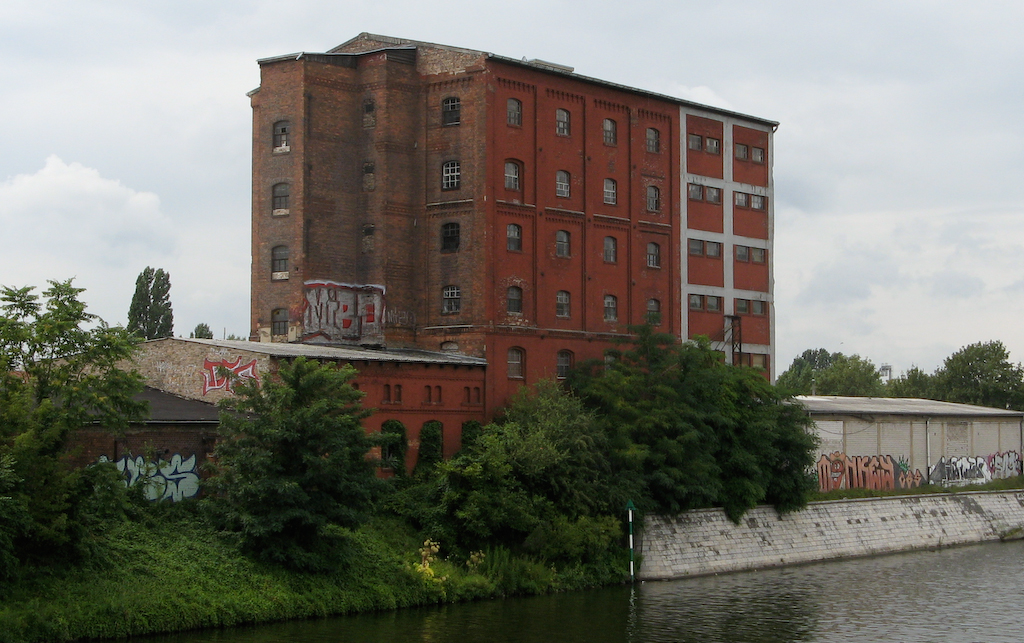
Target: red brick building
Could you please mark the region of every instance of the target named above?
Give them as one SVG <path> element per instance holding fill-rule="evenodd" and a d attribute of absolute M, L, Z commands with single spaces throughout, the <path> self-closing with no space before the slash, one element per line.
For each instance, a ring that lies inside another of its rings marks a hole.
<path fill-rule="evenodd" d="M 487 359 L 483 396 L 484 415 L 489 418 L 521 384 L 562 375 L 576 360 L 599 359 L 628 326 L 655 318 L 661 329 L 684 337 L 709 334 L 730 360 L 772 368 L 771 139 L 776 123 L 577 75 L 569 68 L 540 61 L 525 62 L 482 52 L 363 33 L 327 53 L 302 53 L 261 60 L 261 86 L 253 92 L 252 338 L 256 341 L 407 347 Z"/>

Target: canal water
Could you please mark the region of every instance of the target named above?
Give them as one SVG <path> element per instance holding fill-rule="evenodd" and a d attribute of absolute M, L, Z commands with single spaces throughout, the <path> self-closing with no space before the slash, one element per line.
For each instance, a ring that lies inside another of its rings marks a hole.
<path fill-rule="evenodd" d="M 686 642 L 719 643 L 808 641 L 907 642 L 1016 642 L 1024 639 L 1024 541 L 852 560 L 675 581 L 653 582 L 577 593 L 446 606 L 160 637 L 160 643 L 507 643 L 637 643 Z"/>

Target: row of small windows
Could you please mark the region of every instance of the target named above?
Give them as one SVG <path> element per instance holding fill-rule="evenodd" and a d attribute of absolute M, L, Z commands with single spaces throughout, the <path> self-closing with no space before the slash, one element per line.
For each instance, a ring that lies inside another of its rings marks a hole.
<path fill-rule="evenodd" d="M 722 200 L 722 190 L 719 188 L 690 183 L 687 188 L 688 198 L 695 201 L 704 201 L 715 204 L 721 204 Z M 740 192 L 734 192 L 734 204 L 738 207 L 759 210 L 765 210 L 767 207 L 767 198 L 761 195 L 751 194 Z"/>
<path fill-rule="evenodd" d="M 692 151 L 703 151 L 707 153 L 717 155 L 721 153 L 721 139 L 710 137 L 705 137 L 698 134 L 690 133 L 687 139 L 688 149 Z M 734 156 L 737 160 L 744 161 L 748 160 L 760 164 L 765 163 L 765 150 L 762 148 L 749 146 L 745 144 L 736 143 L 734 146 Z"/>
<path fill-rule="evenodd" d="M 692 238 L 688 240 L 688 251 L 691 256 L 704 256 L 714 258 L 720 258 L 722 255 L 722 243 Z M 735 245 L 735 252 L 736 260 L 740 262 L 766 263 L 767 257 L 767 252 L 764 248 Z"/>
<path fill-rule="evenodd" d="M 507 101 L 507 124 L 511 126 L 520 127 L 522 123 L 523 106 L 520 100 L 510 97 Z M 556 135 L 567 137 L 571 135 L 571 114 L 567 109 L 558 108 L 555 113 Z M 602 123 L 602 135 L 604 144 L 613 146 L 617 144 L 617 122 L 612 119 L 604 119 Z M 661 149 L 660 142 L 660 131 L 654 128 L 647 128 L 645 141 L 647 152 L 660 153 Z"/>
<path fill-rule="evenodd" d="M 737 207 L 746 208 L 748 207 L 757 210 L 765 210 L 767 206 L 767 200 L 764 196 L 739 192 L 734 192 L 734 202 Z"/>
<path fill-rule="evenodd" d="M 572 256 L 571 249 L 571 233 L 564 230 L 558 230 L 555 234 L 555 256 L 563 258 L 568 258 Z M 522 251 L 522 227 L 518 224 L 507 224 L 507 251 Z M 603 253 L 604 261 L 612 263 L 617 262 L 617 241 L 615 237 L 608 236 L 604 238 L 603 247 Z M 650 241 L 647 245 L 647 266 L 654 268 L 661 267 L 660 245 Z"/>
<path fill-rule="evenodd" d="M 738 245 L 735 246 L 736 260 L 741 262 L 766 263 L 766 251 L 764 248 L 752 247 Z"/>
<path fill-rule="evenodd" d="M 526 354 L 525 350 L 519 347 L 511 347 L 507 353 L 507 374 L 509 378 L 516 379 L 524 379 L 526 370 Z M 556 353 L 556 379 L 563 379 L 567 378 L 574 361 L 574 356 L 571 351 L 563 350 Z"/>
<path fill-rule="evenodd" d="M 403 401 L 403 386 L 399 384 L 384 384 L 383 388 L 381 402 L 385 404 L 401 404 Z M 422 400 L 424 404 L 443 404 L 442 386 L 435 386 L 425 385 L 423 388 L 423 396 Z M 464 387 L 463 392 L 463 404 L 482 404 L 481 387 Z"/>
<path fill-rule="evenodd" d="M 689 305 L 689 309 L 695 311 L 702 311 L 718 313 L 722 311 L 722 305 L 723 301 L 722 297 L 708 295 L 690 294 L 688 298 Z M 749 314 L 761 316 L 766 315 L 768 306 L 767 302 L 757 300 L 735 299 L 735 310 L 736 314 Z"/>
<path fill-rule="evenodd" d="M 522 307 L 523 295 L 522 287 L 512 286 L 507 288 L 506 299 L 506 309 L 509 314 L 520 314 L 524 311 Z M 555 298 L 555 313 L 557 318 L 571 318 L 571 294 L 567 291 L 557 291 Z M 613 295 L 605 295 L 603 303 L 604 307 L 604 321 L 617 321 L 617 298 Z M 649 299 L 647 303 L 647 313 L 660 313 L 660 301 L 656 299 Z"/>

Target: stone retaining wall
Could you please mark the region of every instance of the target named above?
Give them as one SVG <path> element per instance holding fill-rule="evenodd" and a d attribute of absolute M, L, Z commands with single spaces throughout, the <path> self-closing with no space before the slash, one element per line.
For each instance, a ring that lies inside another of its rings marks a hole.
<path fill-rule="evenodd" d="M 738 526 L 729 521 L 721 509 L 691 511 L 674 518 L 647 516 L 639 541 L 639 552 L 643 558 L 637 577 L 643 580 L 665 579 L 762 568 L 840 558 L 874 555 L 919 549 L 942 547 L 996 540 L 1024 527 L 1024 492 L 982 492 L 842 500 L 812 503 L 802 511 L 780 516 L 770 507 L 759 507 L 747 513 Z"/>

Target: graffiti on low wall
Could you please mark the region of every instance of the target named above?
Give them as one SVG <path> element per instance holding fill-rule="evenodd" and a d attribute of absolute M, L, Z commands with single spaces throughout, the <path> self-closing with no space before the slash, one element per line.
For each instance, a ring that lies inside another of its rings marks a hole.
<path fill-rule="evenodd" d="M 233 382 L 238 379 L 251 379 L 259 383 L 259 377 L 257 371 L 257 360 L 255 359 L 243 364 L 242 358 L 238 357 L 232 363 L 225 359 L 218 361 L 212 361 L 204 358 L 203 382 L 202 393 L 205 397 L 210 390 L 224 390 L 228 392 L 233 392 Z"/>
<path fill-rule="evenodd" d="M 383 286 L 344 284 L 323 280 L 305 282 L 305 296 L 302 313 L 303 331 L 303 341 L 317 341 L 365 344 L 384 344 L 385 292 Z"/>
<path fill-rule="evenodd" d="M 1015 451 L 1009 451 L 1005 452 L 998 452 L 990 455 L 985 459 L 993 479 L 1000 479 L 1014 477 L 1022 473 L 1020 454 Z"/>
<path fill-rule="evenodd" d="M 992 476 L 985 457 L 981 456 L 972 456 L 954 457 L 941 457 L 931 470 L 930 483 L 954 486 L 973 484 L 982 484 L 991 480 Z"/>
<path fill-rule="evenodd" d="M 169 461 L 163 460 L 156 462 L 147 459 L 143 456 L 125 456 L 114 462 L 118 470 L 122 475 L 126 486 L 131 487 L 141 482 L 145 483 L 144 494 L 150 500 L 170 500 L 175 502 L 198 495 L 200 479 L 195 454 L 184 460 L 180 454 L 174 454 Z M 101 456 L 97 462 L 110 462 L 106 456 Z"/>
<path fill-rule="evenodd" d="M 823 454 L 816 465 L 820 491 L 824 492 L 839 489 L 865 488 L 869 489 L 884 490 L 913 488 L 921 486 L 924 477 L 920 470 L 911 471 L 906 459 L 894 459 L 891 455 L 869 456 L 848 456 L 842 452 L 837 451 L 830 454 Z"/>

